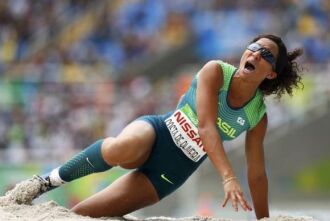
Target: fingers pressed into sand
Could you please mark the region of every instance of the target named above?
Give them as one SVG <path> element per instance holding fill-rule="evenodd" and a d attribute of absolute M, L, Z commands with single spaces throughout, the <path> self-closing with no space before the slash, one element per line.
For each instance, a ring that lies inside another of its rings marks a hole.
<path fill-rule="evenodd" d="M 237 193 L 237 197 L 242 208 L 246 211 L 251 211 L 252 209 L 248 203 L 245 199 L 243 195 L 243 193 Z"/>
<path fill-rule="evenodd" d="M 232 202 L 232 207 L 236 210 L 234 211 L 238 211 L 238 207 L 237 202 L 238 201 L 236 196 L 235 193 L 231 193 L 230 195 L 232 196 L 230 197 Z"/>
<path fill-rule="evenodd" d="M 229 199 L 229 194 L 227 193 L 225 193 L 224 201 L 223 202 L 222 207 L 225 207 Z"/>

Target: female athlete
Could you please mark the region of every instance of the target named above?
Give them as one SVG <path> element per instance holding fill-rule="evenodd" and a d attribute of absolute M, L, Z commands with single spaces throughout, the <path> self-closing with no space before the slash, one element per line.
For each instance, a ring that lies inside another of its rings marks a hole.
<path fill-rule="evenodd" d="M 272 35 L 260 35 L 249 44 L 243 54 L 238 68 L 222 61 L 213 60 L 206 63 L 194 78 L 190 87 L 182 97 L 175 110 L 164 115 L 155 115 L 143 116 L 128 124 L 117 137 L 108 137 L 98 141 L 88 147 L 63 165 L 42 176 L 36 176 L 32 179 L 41 184 L 39 195 L 63 184 L 87 175 L 93 173 L 105 171 L 116 166 L 134 170 L 120 178 L 103 190 L 78 204 L 72 209 L 75 213 L 92 217 L 113 216 L 121 216 L 136 210 L 156 203 L 182 185 L 208 156 L 222 180 L 223 188 L 225 194 L 222 206 L 226 206 L 229 201 L 237 212 L 239 206 L 246 211 L 253 210 L 244 195 L 240 184 L 226 155 L 226 150 L 223 145 L 223 141 L 235 139 L 239 134 L 246 131 L 245 149 L 247 161 L 247 171 L 249 187 L 255 213 L 258 219 L 269 216 L 268 199 L 268 184 L 265 169 L 264 149 L 263 144 L 267 126 L 267 117 L 264 97 L 271 94 L 275 94 L 279 97 L 285 93 L 292 94 L 293 87 L 297 87 L 301 80 L 298 65 L 294 60 L 303 53 L 299 48 L 289 53 L 280 37 Z"/>

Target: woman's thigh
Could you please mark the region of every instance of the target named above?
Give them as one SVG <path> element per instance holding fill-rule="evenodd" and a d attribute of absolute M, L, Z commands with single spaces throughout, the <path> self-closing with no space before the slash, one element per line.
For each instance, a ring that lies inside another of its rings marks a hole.
<path fill-rule="evenodd" d="M 156 133 L 152 125 L 145 121 L 141 120 L 136 120 L 126 126 L 117 137 L 109 137 L 104 140 L 102 147 L 102 154 L 104 158 L 109 164 L 114 166 L 118 165 L 127 168 L 134 168 L 138 167 L 144 163 L 147 159 L 150 154 L 156 138 Z"/>

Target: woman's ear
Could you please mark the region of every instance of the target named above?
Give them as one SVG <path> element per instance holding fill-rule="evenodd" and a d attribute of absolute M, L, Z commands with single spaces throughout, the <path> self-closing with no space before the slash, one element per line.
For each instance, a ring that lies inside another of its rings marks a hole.
<path fill-rule="evenodd" d="M 271 80 L 276 78 L 277 77 L 277 73 L 273 71 L 273 72 L 270 73 L 266 75 L 266 78 Z"/>

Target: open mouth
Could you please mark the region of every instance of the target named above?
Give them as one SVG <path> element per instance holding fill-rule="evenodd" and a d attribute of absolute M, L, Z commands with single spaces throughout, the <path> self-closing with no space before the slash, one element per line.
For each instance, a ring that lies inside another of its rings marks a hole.
<path fill-rule="evenodd" d="M 248 60 L 245 64 L 244 68 L 249 71 L 254 71 L 255 70 L 255 66 L 251 63 L 250 63 Z"/>

